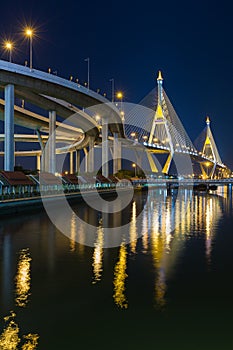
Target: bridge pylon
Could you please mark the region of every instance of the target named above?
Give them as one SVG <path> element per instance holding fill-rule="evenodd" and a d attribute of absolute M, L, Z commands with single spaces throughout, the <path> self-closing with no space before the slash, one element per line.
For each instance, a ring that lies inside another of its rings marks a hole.
<path fill-rule="evenodd" d="M 200 166 L 203 178 L 205 179 L 210 178 L 214 178 L 215 173 L 217 165 L 222 165 L 222 161 L 217 148 L 212 132 L 210 126 L 210 119 L 207 115 L 206 120 L 206 126 L 199 138 L 199 140 L 200 144 L 198 145 L 202 156 L 206 159 L 200 162 Z"/>
<path fill-rule="evenodd" d="M 163 85 L 162 87 L 163 81 L 161 71 L 159 71 L 157 80 L 158 88 L 158 101 L 157 106 L 154 117 L 152 123 L 151 129 L 148 142 L 150 144 L 154 142 L 165 146 L 169 149 L 169 153 L 162 170 L 163 173 L 168 173 L 172 161 L 173 153 L 174 155 L 174 150 L 171 133 L 170 132 L 167 118 L 164 116 L 163 107 L 163 98 L 164 100 L 163 93 Z"/>

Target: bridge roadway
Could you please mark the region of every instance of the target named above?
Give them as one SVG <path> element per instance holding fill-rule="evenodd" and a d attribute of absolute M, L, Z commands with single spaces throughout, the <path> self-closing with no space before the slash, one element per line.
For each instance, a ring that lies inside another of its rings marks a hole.
<path fill-rule="evenodd" d="M 190 157 L 198 162 L 202 162 L 204 161 L 212 163 L 214 163 L 213 159 L 206 156 L 196 150 L 192 151 L 188 150 L 175 150 L 174 153 L 181 154 L 186 154 L 190 155 Z M 143 145 L 149 149 L 152 153 L 170 153 L 170 151 L 169 147 L 159 145 L 155 144 L 148 144 L 147 142 L 143 142 Z M 221 168 L 225 168 L 227 167 L 223 164 L 218 162 L 215 164 Z"/>
<path fill-rule="evenodd" d="M 5 89 L 5 101 L 0 100 L 0 111 L 5 112 L 5 151 L 4 166 L 5 170 L 13 170 L 14 162 L 14 138 L 13 133 L 14 127 L 14 123 L 39 131 L 49 131 L 49 135 L 52 135 L 52 131 L 55 131 L 57 114 L 63 119 L 72 118 L 72 122 L 76 128 L 81 128 L 84 139 L 80 143 L 80 136 L 74 148 L 83 148 L 88 145 L 93 145 L 95 141 L 99 138 L 100 127 L 93 116 L 90 112 L 101 115 L 102 123 L 102 140 L 107 141 L 109 129 L 114 137 L 119 137 L 124 138 L 124 134 L 122 122 L 119 110 L 103 96 L 76 83 L 54 75 L 0 60 L 0 88 Z M 34 105 L 49 111 L 49 122 L 42 117 L 24 110 L 21 108 L 13 105 L 15 96 L 21 99 L 28 101 Z M 50 158 L 48 171 L 54 172 L 55 156 L 55 141 L 53 140 L 48 153 Z M 103 142 L 104 146 L 102 151 L 103 163 L 104 163 L 103 170 L 107 176 L 108 150 L 108 146 L 107 142 Z M 4 113 L 0 113 L 2 120 Z M 84 111 L 88 109 L 88 114 Z M 88 165 L 91 165 L 91 160 Z"/>
<path fill-rule="evenodd" d="M 12 123 L 26 127 L 41 132 L 45 132 L 51 135 L 51 131 L 59 126 L 58 137 L 62 138 L 66 135 L 70 140 L 71 146 L 66 146 L 56 151 L 56 139 L 49 150 L 49 168 L 44 170 L 54 172 L 55 154 L 83 148 L 94 145 L 98 140 L 101 132 L 103 145 L 102 156 L 104 165 L 103 170 L 104 174 L 107 178 L 108 172 L 107 165 L 108 155 L 108 134 L 108 127 L 114 137 L 110 138 L 114 147 L 119 147 L 118 143 L 114 142 L 114 138 L 120 137 L 126 147 L 140 150 L 147 148 L 149 153 L 171 153 L 170 148 L 159 144 L 152 144 L 145 142 L 139 143 L 125 138 L 124 130 L 120 113 L 115 105 L 99 94 L 84 87 L 79 84 L 51 74 L 19 65 L 0 60 L 0 88 L 5 89 L 5 96 L 8 90 L 11 97 L 16 96 L 29 102 L 45 110 L 49 111 L 49 118 L 40 115 L 27 110 L 18 106 L 13 105 L 13 112 L 9 101 L 0 100 L 0 119 L 7 121 L 5 131 L 5 150 L 10 149 L 5 156 L 6 160 L 5 165 L 5 170 L 12 170 L 12 158 L 16 155 L 25 155 L 25 152 L 14 153 L 13 147 L 13 143 L 19 139 L 12 132 Z M 175 149 L 173 153 L 182 154 L 187 154 L 196 161 L 201 162 L 207 161 L 216 165 L 222 168 L 226 168 L 224 164 L 216 163 L 210 158 L 202 154 L 196 150 L 180 149 Z M 62 125 L 52 118 L 53 114 L 50 112 L 57 114 L 65 120 L 75 115 L 74 126 Z M 103 126 L 99 125 L 94 116 L 97 112 L 101 115 L 103 122 Z M 93 160 L 89 160 L 89 171 L 93 170 Z M 38 155 L 39 153 L 34 151 L 26 153 L 32 155 Z M 116 172 L 119 165 L 115 164 L 114 168 Z M 45 140 L 41 135 L 37 135 L 41 140 Z M 119 148 L 114 152 L 119 154 Z M 54 124 L 51 129 L 52 119 Z M 89 110 L 87 114 L 85 108 Z M 5 118 L 3 118 L 4 112 L 5 110 Z M 93 115 L 89 115 L 91 110 Z M 27 137 L 27 142 L 31 139 Z"/>
<path fill-rule="evenodd" d="M 48 111 L 55 110 L 59 116 L 65 119 L 74 113 L 75 106 L 80 107 L 81 109 L 99 105 L 99 110 L 102 117 L 107 117 L 112 131 L 121 133 L 121 137 L 124 137 L 121 117 L 118 109 L 103 96 L 76 83 L 52 74 L 33 69 L 16 64 L 7 62 L 0 60 L 0 87 L 4 88 L 6 85 L 11 84 L 15 86 L 15 95 L 30 102 L 39 107 Z M 76 109 L 75 112 L 78 112 L 84 118 L 90 120 L 88 115 L 84 115 L 81 110 Z"/>

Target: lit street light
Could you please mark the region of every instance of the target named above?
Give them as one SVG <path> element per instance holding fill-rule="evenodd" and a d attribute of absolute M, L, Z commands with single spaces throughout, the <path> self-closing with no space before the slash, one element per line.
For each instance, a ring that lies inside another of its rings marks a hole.
<path fill-rule="evenodd" d="M 122 117 L 122 120 L 124 120 L 124 116 L 123 105 L 123 93 L 120 91 L 116 93 L 116 98 L 120 100 L 120 113 Z"/>
<path fill-rule="evenodd" d="M 12 52 L 13 46 L 12 42 L 8 41 L 6 41 L 4 46 L 7 51 L 9 51 L 9 62 L 12 62 Z"/>
<path fill-rule="evenodd" d="M 123 93 L 119 91 L 118 93 L 117 91 L 116 97 L 122 101 L 123 97 Z"/>
<path fill-rule="evenodd" d="M 33 31 L 32 29 L 28 27 L 28 28 L 25 29 L 25 35 L 29 38 L 30 52 L 30 70 L 32 70 L 32 43 Z"/>
<path fill-rule="evenodd" d="M 132 166 L 135 170 L 135 178 L 136 176 L 136 163 L 133 163 Z"/>

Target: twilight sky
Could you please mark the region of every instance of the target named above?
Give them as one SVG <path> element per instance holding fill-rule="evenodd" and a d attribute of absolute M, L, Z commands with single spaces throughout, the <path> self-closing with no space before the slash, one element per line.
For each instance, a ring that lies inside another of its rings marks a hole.
<path fill-rule="evenodd" d="M 127 0 L 120 2 L 108 0 L 92 1 L 51 0 L 43 1 L 26 0 L 22 1 L 1 2 L 0 36 L 2 41 L 6 38 L 11 38 L 15 43 L 16 50 L 13 54 L 13 62 L 23 64 L 28 57 L 28 42 L 23 38 L 22 29 L 25 24 L 33 24 L 37 30 L 37 38 L 33 41 L 34 67 L 43 70 L 50 68 L 62 77 L 77 76 L 82 84 L 87 78 L 87 64 L 84 59 L 90 57 L 90 86 L 93 90 L 100 89 L 100 93 L 107 92 L 107 97 L 111 98 L 111 84 L 108 79 L 114 78 L 116 90 L 120 89 L 124 91 L 125 101 L 137 103 L 155 87 L 158 69 L 162 70 L 165 90 L 192 141 L 194 141 L 205 126 L 205 116 L 210 115 L 212 130 L 223 162 L 233 169 L 232 139 L 233 125 L 233 47 L 232 43 L 233 31 L 233 6 L 229 0 L 214 2 L 202 0 L 190 1 L 166 1 L 146 0 L 142 2 Z M 6 54 L 1 50 L 0 57 L 6 59 Z"/>

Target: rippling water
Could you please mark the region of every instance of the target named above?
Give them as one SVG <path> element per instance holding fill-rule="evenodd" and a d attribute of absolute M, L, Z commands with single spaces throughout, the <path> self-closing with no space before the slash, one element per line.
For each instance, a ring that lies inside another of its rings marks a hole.
<path fill-rule="evenodd" d="M 67 219 L 67 225 L 70 229 L 70 239 L 57 230 L 44 212 L 24 216 L 16 216 L 1 222 L 0 233 L 1 252 L 0 269 L 1 296 L 0 303 L 0 321 L 1 328 L 0 349 L 40 349 L 44 350 L 57 349 L 149 349 L 228 350 L 232 349 L 232 290 L 232 241 L 233 230 L 232 189 L 226 187 L 218 189 L 218 194 L 194 194 L 184 189 L 178 199 L 175 194 L 169 195 L 163 190 L 150 191 L 149 195 L 142 193 L 135 194 L 133 201 L 124 212 L 116 215 L 109 215 L 96 212 L 81 203 L 75 205 L 73 210 L 81 216 L 83 220 L 96 225 L 96 230 L 94 247 L 89 247 L 80 243 L 85 242 L 85 227 L 78 226 L 72 218 Z M 111 226 L 118 226 L 129 221 L 128 234 L 130 243 L 123 239 L 119 247 L 111 248 L 104 248 L 106 222 Z"/>

